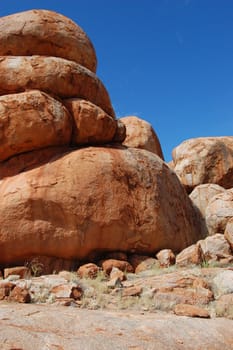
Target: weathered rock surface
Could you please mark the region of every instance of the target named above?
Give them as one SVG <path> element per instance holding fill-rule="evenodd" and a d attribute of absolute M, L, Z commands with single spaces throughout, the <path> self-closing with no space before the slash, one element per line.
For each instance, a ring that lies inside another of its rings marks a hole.
<path fill-rule="evenodd" d="M 212 235 L 216 233 L 224 233 L 228 220 L 233 217 L 233 189 L 230 189 L 226 191 L 215 196 L 211 198 L 208 205 L 206 209 L 206 224 L 208 229 L 209 235 Z"/>
<path fill-rule="evenodd" d="M 24 171 L 28 170 L 40 165 L 45 164 L 50 161 L 50 162 L 59 157 L 59 155 L 64 153 L 70 151 L 70 147 L 66 146 L 57 146 L 55 147 L 50 147 L 33 151 L 28 152 L 14 156 L 5 161 L 0 162 L 0 179 L 5 178 L 3 177 L 13 176 Z"/>
<path fill-rule="evenodd" d="M 72 138 L 72 144 L 83 145 L 103 144 L 112 141 L 116 132 L 117 125 L 117 121 L 106 113 L 99 107 L 86 100 L 78 99 L 72 99 L 64 100 L 64 103 L 69 111 L 73 117 L 74 123 Z"/>
<path fill-rule="evenodd" d="M 189 192 L 191 192 L 193 188 L 201 184 L 210 183 L 217 184 L 227 189 L 233 187 L 233 137 L 209 137 L 190 139 L 182 143 L 174 149 L 172 153 L 174 165 L 174 169 L 181 181 Z"/>
<path fill-rule="evenodd" d="M 187 304 L 177 304 L 174 309 L 174 313 L 177 315 L 181 316 L 196 317 L 206 318 L 210 318 L 210 315 L 208 311 L 207 310 L 200 307 Z"/>
<path fill-rule="evenodd" d="M 41 56 L 0 56 L 0 74 L 1 78 L 0 83 L 0 95 L 21 92 L 30 89 L 37 89 L 62 98 L 66 98 L 79 97 L 90 101 L 96 105 L 102 108 L 105 112 L 111 116 L 115 116 L 108 93 L 104 86 L 94 73 L 79 64 L 62 58 Z"/>
<path fill-rule="evenodd" d="M 171 249 L 164 249 L 162 250 L 156 254 L 156 258 L 157 258 L 161 267 L 168 267 L 175 264 L 175 256 Z"/>
<path fill-rule="evenodd" d="M 70 19 L 62 15 L 52 11 L 44 10 L 32 10 L 14 14 L 0 18 L 0 40 L 1 44 L 0 51 L 0 55 L 27 56 L 35 55 L 52 56 L 56 56 L 74 61 L 86 67 L 95 73 L 97 63 L 95 51 L 93 46 L 89 39 L 82 29 Z"/>
<path fill-rule="evenodd" d="M 134 252 L 153 253 L 165 248 L 169 248 L 176 252 L 202 238 L 199 218 L 193 208 L 190 200 L 176 176 L 159 157 L 145 150 L 103 147 L 95 148 L 90 147 L 83 149 L 75 150 L 36 168 L 2 180 L 0 184 L 0 236 L 0 259 L 0 263 L 24 262 L 26 257 L 42 255 L 66 259 L 82 259 L 95 252 L 120 250 Z"/>
<path fill-rule="evenodd" d="M 50 146 L 69 145 L 71 140 L 72 125 L 71 116 L 65 107 L 58 101 L 48 95 L 37 90 L 16 94 L 5 95 L 0 97 L 0 140 L 1 144 L 0 153 L 0 162 L 10 157 L 17 154 L 33 150 Z"/>
<path fill-rule="evenodd" d="M 225 349 L 229 350 L 233 350 L 233 335 L 232 333 L 233 321 L 225 319 L 213 319 L 207 320 L 199 318 L 196 319 L 171 315 L 152 313 L 146 315 L 133 312 L 116 312 L 92 310 L 78 310 L 71 307 L 67 308 L 59 306 L 47 307 L 39 305 L 21 305 L 23 304 L 12 305 L 1 303 L 0 332 L 1 350 L 18 349 L 31 350 L 31 344 L 33 344 L 33 349 L 38 350 L 48 348 L 66 349 L 73 350 L 82 349 L 86 350 L 90 349 L 103 350 L 111 348 L 124 350 L 133 349 L 156 349 L 165 350 L 170 349 L 179 350 L 183 349 L 190 350 L 198 350 L 204 348 L 207 350 L 221 350 Z"/>
<path fill-rule="evenodd" d="M 217 274 L 213 280 L 213 287 L 215 294 L 216 297 L 220 297 L 220 296 L 229 294 L 233 293 L 233 270 L 229 270 L 225 271 L 222 271 Z"/>
<path fill-rule="evenodd" d="M 233 218 L 231 218 L 227 223 L 224 233 L 224 236 L 226 240 L 227 240 L 230 245 L 232 251 L 233 253 Z"/>
<path fill-rule="evenodd" d="M 205 218 L 206 211 L 206 207 L 207 207 L 209 203 L 211 198 L 226 191 L 224 188 L 218 185 L 214 184 L 201 184 L 203 185 L 199 185 L 196 187 L 194 189 L 190 194 L 190 198 L 194 204 L 199 210 L 204 218 Z"/>
<path fill-rule="evenodd" d="M 179 266 L 195 265 L 199 265 L 203 262 L 204 256 L 202 249 L 200 244 L 194 244 L 190 246 L 181 251 L 176 257 L 176 264 Z"/>
<path fill-rule="evenodd" d="M 210 261 L 208 260 L 217 261 L 231 256 L 231 252 L 229 243 L 228 243 L 223 234 L 217 234 L 208 237 L 198 242 L 197 246 L 200 245 L 203 255 L 205 261 Z"/>
<path fill-rule="evenodd" d="M 120 121 L 123 122 L 126 128 L 126 138 L 123 144 L 128 147 L 138 148 L 147 150 L 156 154 L 161 158 L 164 159 L 160 143 L 158 138 L 150 123 L 146 121 L 135 116 L 129 116 L 121 118 L 120 117 Z"/>

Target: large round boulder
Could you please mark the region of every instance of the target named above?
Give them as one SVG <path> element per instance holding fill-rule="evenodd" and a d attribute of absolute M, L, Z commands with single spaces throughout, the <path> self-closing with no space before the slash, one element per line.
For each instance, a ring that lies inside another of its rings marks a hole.
<path fill-rule="evenodd" d="M 70 144 L 72 128 L 72 119 L 68 111 L 63 105 L 63 104 L 50 96 L 38 90 L 34 90 L 23 93 L 5 95 L 0 97 L 0 162 L 10 157 L 17 154 L 49 146 L 55 146 L 67 144 Z"/>
<path fill-rule="evenodd" d="M 131 148 L 119 147 L 114 148 L 106 147 L 91 147 L 70 151 L 45 164 L 11 177 L 0 180 L 0 264 L 6 264 L 25 261 L 27 257 L 40 255 L 67 258 L 83 259 L 104 251 L 118 251 L 147 253 L 154 253 L 165 248 L 169 248 L 176 252 L 181 250 L 202 238 L 200 226 L 200 220 L 189 198 L 177 177 L 159 157 L 148 151 Z"/>
<path fill-rule="evenodd" d="M 190 192 L 197 186 L 201 184 L 210 183 L 217 184 L 227 189 L 232 188 L 233 186 L 233 137 L 206 137 L 190 139 L 185 141 L 175 148 L 172 153 L 174 165 L 174 169 L 183 185 L 185 186 L 188 192 Z"/>
<path fill-rule="evenodd" d="M 102 108 L 105 112 L 111 116 L 115 116 L 107 90 L 94 73 L 82 66 L 74 62 L 61 58 L 56 57 L 34 56 L 0 56 L 0 95 L 21 92 L 30 89 L 38 89 L 53 95 L 57 95 L 61 98 L 79 97 L 90 101 L 96 105 Z"/>
<path fill-rule="evenodd" d="M 97 59 L 93 45 L 82 29 L 70 19 L 62 15 L 52 11 L 44 10 L 31 10 L 14 14 L 0 18 L 0 55 L 27 56 L 35 55 L 56 56 L 74 61 L 84 66 L 90 70 L 96 72 Z"/>
<path fill-rule="evenodd" d="M 147 150 L 156 154 L 162 159 L 164 159 L 160 143 L 158 138 L 151 124 L 144 120 L 136 116 L 128 116 L 120 118 L 120 121 L 123 122 L 126 128 L 126 137 L 123 144 L 128 147 L 138 148 Z"/>

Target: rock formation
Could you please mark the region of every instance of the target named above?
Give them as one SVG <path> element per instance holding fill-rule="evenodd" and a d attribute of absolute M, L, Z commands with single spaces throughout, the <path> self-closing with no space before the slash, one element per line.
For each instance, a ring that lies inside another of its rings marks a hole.
<path fill-rule="evenodd" d="M 185 141 L 174 149 L 172 153 L 173 159 L 173 167 L 183 185 L 185 186 L 188 192 L 190 192 L 197 186 L 201 184 L 211 183 L 216 184 L 228 189 L 233 187 L 233 136 L 231 137 L 205 137 L 192 139 Z"/>
<path fill-rule="evenodd" d="M 1 147 L 0 156 L 0 264 L 11 265 L 38 256 L 77 260 L 100 255 L 102 252 L 113 251 L 153 254 L 162 249 L 170 249 L 177 252 L 203 238 L 200 215 L 193 205 L 174 172 L 163 162 L 163 155 L 159 141 L 152 127 L 146 122 L 135 117 L 124 118 L 116 120 L 108 92 L 96 75 L 96 55 L 92 44 L 81 28 L 65 17 L 51 11 L 35 10 L 0 18 L 0 55 L 0 131 Z"/>

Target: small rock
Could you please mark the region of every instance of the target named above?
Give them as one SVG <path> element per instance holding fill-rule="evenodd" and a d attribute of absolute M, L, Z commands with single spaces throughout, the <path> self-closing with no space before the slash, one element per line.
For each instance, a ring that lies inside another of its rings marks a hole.
<path fill-rule="evenodd" d="M 11 292 L 10 293 L 9 299 L 13 301 L 15 301 L 21 303 L 30 303 L 31 301 L 31 297 L 28 289 L 26 288 L 22 288 L 19 286 L 15 286 Z"/>
<path fill-rule="evenodd" d="M 111 279 L 116 280 L 114 279 L 119 278 L 121 282 L 122 281 L 125 281 L 127 278 L 125 273 L 119 269 L 115 267 L 113 267 L 111 272 L 110 275 L 110 280 L 113 280 Z"/>
<path fill-rule="evenodd" d="M 117 288 L 122 288 L 123 286 L 121 281 L 119 277 L 115 277 L 117 278 L 113 278 L 107 283 L 107 287 L 110 288 L 114 289 Z"/>
<path fill-rule="evenodd" d="M 77 275 L 81 278 L 89 278 L 93 279 L 96 278 L 99 270 L 99 268 L 96 264 L 92 263 L 88 263 L 79 267 L 79 269 L 77 271 Z"/>
<path fill-rule="evenodd" d="M 104 272 L 108 275 L 111 273 L 113 267 L 115 267 L 122 271 L 127 272 L 132 272 L 134 271 L 132 265 L 126 261 L 114 259 L 107 259 L 102 262 L 102 268 Z"/>
<path fill-rule="evenodd" d="M 15 284 L 8 281 L 1 281 L 0 284 L 0 300 L 3 300 L 4 298 L 9 296 L 11 291 L 12 291 L 14 287 L 15 288 L 16 285 Z"/>
<path fill-rule="evenodd" d="M 160 266 L 158 260 L 154 258 L 148 258 L 146 259 L 139 264 L 138 265 L 136 269 L 135 268 L 135 273 L 137 274 L 143 272 L 143 271 L 152 270 L 154 267 L 154 269 L 158 269 Z"/>
<path fill-rule="evenodd" d="M 195 244 L 186 248 L 179 253 L 176 257 L 176 264 L 181 267 L 189 265 L 198 265 L 202 263 L 203 261 L 203 253 L 200 244 Z"/>
<path fill-rule="evenodd" d="M 63 285 L 59 285 L 52 288 L 50 292 L 55 295 L 56 298 L 72 298 L 75 300 L 81 299 L 83 292 L 82 288 L 78 286 L 72 286 L 69 284 L 65 284 Z"/>
<path fill-rule="evenodd" d="M 197 317 L 204 318 L 210 318 L 210 315 L 208 311 L 200 307 L 192 305 L 186 304 L 177 304 L 174 308 L 174 313 L 179 316 Z"/>
<path fill-rule="evenodd" d="M 6 268 L 4 270 L 4 277 L 5 279 L 9 277 L 9 276 L 16 275 L 20 276 L 21 280 L 22 279 L 26 278 L 30 276 L 30 271 L 28 267 L 24 266 L 20 266 L 16 267 Z"/>
<path fill-rule="evenodd" d="M 163 249 L 157 253 L 156 257 L 158 260 L 161 267 L 168 267 L 175 264 L 175 256 L 171 249 Z"/>
<path fill-rule="evenodd" d="M 132 296 L 139 296 L 142 292 L 142 287 L 138 286 L 134 286 L 130 287 L 127 287 L 123 289 L 122 295 L 123 297 Z"/>
<path fill-rule="evenodd" d="M 204 260 L 207 261 L 211 260 L 213 261 L 217 261 L 221 259 L 222 258 L 227 258 L 232 255 L 231 254 L 230 246 L 228 242 L 225 238 L 223 234 L 217 233 L 216 235 L 210 236 L 205 239 L 198 242 L 200 245 L 204 256 Z"/>

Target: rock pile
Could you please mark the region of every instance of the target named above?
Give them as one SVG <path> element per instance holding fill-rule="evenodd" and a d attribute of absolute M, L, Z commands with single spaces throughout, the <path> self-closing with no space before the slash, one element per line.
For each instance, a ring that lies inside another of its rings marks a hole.
<path fill-rule="evenodd" d="M 136 117 L 116 119 L 107 90 L 96 75 L 96 55 L 92 44 L 82 29 L 66 17 L 50 11 L 40 10 L 33 10 L 5 17 L 0 19 L 0 129 L 1 148 L 0 153 L 0 262 L 3 266 L 22 263 L 36 256 L 59 258 L 69 261 L 90 259 L 109 251 L 153 254 L 162 249 L 170 249 L 177 252 L 203 238 L 202 223 L 200 216 L 174 172 L 164 163 L 160 143 L 155 133 L 149 124 Z M 126 129 L 128 130 L 125 144 L 121 145 L 126 136 Z"/>

